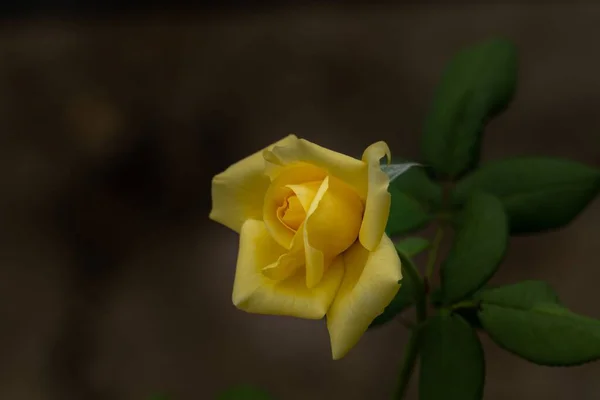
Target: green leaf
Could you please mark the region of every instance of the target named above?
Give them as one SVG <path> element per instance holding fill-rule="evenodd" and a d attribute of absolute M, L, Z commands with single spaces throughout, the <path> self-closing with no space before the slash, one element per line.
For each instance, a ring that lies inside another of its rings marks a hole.
<path fill-rule="evenodd" d="M 476 307 L 472 308 L 460 308 L 455 311 L 469 322 L 471 326 L 477 329 L 484 329 L 478 316 L 479 310 L 479 306 L 482 301 L 486 301 L 492 303 L 506 301 L 512 299 L 512 303 L 523 306 L 530 304 L 532 305 L 540 303 L 560 304 L 560 300 L 555 292 L 546 282 L 531 280 L 527 280 L 514 284 L 497 287 L 484 287 L 477 292 L 473 297 Z"/>
<path fill-rule="evenodd" d="M 558 304 L 560 303 L 558 296 L 554 290 L 545 282 L 532 280 L 528 280 L 513 284 L 497 287 L 493 287 L 480 290 L 474 297 L 475 300 L 510 307 L 532 307 L 537 304 L 543 303 Z"/>
<path fill-rule="evenodd" d="M 419 286 L 420 283 L 415 281 L 411 273 L 407 269 L 406 264 L 408 261 L 403 253 L 399 253 L 402 263 L 402 279 L 399 283 L 401 284 L 400 288 L 394 298 L 381 314 L 374 319 L 369 328 L 372 328 L 380 326 L 390 321 L 407 308 L 414 304 Z"/>
<path fill-rule="evenodd" d="M 479 158 L 481 135 L 486 123 L 505 108 L 512 98 L 516 87 L 518 63 L 516 47 L 510 42 L 503 39 L 491 39 L 462 50 L 450 61 L 445 70 L 436 91 L 431 109 L 427 117 L 422 142 L 422 152 L 425 163 L 433 168 L 438 176 L 456 178 L 476 165 Z"/>
<path fill-rule="evenodd" d="M 468 201 L 463 211 L 453 244 L 449 253 L 441 268 L 441 280 L 442 296 L 444 304 L 451 304 L 473 293 L 488 281 L 495 272 L 503 258 L 508 242 L 508 229 L 507 218 L 502 205 L 498 199 L 488 194 L 482 193 L 474 193 Z"/>
<path fill-rule="evenodd" d="M 441 205 L 442 190 L 440 186 L 430 180 L 423 168 L 416 167 L 412 167 L 396 177 L 390 184 L 389 189 L 392 198 L 391 202 L 390 213 L 386 230 L 387 236 L 393 236 L 408 233 L 416 230 L 424 226 L 433 218 L 432 213 Z"/>
<path fill-rule="evenodd" d="M 520 283 L 482 291 L 478 296 L 481 302 L 478 315 L 483 327 L 494 341 L 504 349 L 536 364 L 552 366 L 565 366 L 578 365 L 600 358 L 600 321 L 575 314 L 559 304 L 557 294 L 544 282 L 527 281 Z"/>
<path fill-rule="evenodd" d="M 504 349 L 536 364 L 551 366 L 568 366 L 579 365 L 600 358 L 600 321 L 577 315 L 558 305 L 542 304 L 526 309 L 510 308 L 486 303 L 482 303 L 482 309 L 479 313 L 479 318 L 484 328 L 495 342 Z"/>
<path fill-rule="evenodd" d="M 485 191 L 495 195 L 502 201 L 509 217 L 511 233 L 517 234 L 532 233 L 563 227 L 575 218 L 598 193 L 600 189 L 600 170 L 589 167 L 574 161 L 547 157 L 517 157 L 498 161 L 487 164 L 460 181 L 455 188 L 452 201 L 460 205 L 473 191 Z"/>
<path fill-rule="evenodd" d="M 430 244 L 429 240 L 419 237 L 408 237 L 398 241 L 395 245 L 397 251 L 411 258 L 427 249 Z"/>
<path fill-rule="evenodd" d="M 419 396 L 420 400 L 445 400 L 449 399 L 472 400 L 482 399 L 485 374 L 484 356 L 480 341 L 475 332 L 459 315 L 438 315 L 431 318 L 424 327 L 421 338 L 420 347 L 420 365 Z"/>
<path fill-rule="evenodd" d="M 273 398 L 266 391 L 250 386 L 237 386 L 227 390 L 220 395 L 217 399 L 220 400 L 272 400 Z"/>
<path fill-rule="evenodd" d="M 390 212 L 386 228 L 386 232 L 389 237 L 414 231 L 426 225 L 432 218 L 422 204 L 407 194 L 403 192 L 398 188 L 391 185 L 388 189 L 391 195 L 391 201 Z"/>

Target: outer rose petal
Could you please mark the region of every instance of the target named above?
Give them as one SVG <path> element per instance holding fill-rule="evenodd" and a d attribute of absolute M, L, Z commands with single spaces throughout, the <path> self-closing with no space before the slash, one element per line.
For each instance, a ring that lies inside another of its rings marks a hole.
<path fill-rule="evenodd" d="M 327 314 L 327 326 L 329 330 L 333 359 L 340 359 L 357 343 L 372 321 L 383 312 L 384 308 L 390 303 L 400 288 L 399 282 L 402 278 L 401 269 L 401 263 L 391 240 L 385 234 L 374 252 L 370 252 L 361 246 L 358 242 L 349 249 L 344 255 L 345 273 L 344 278 L 332 305 Z"/>
<path fill-rule="evenodd" d="M 389 182 L 389 178 L 386 173 L 381 170 L 380 165 L 380 159 L 386 156 L 389 161 L 391 159 L 390 150 L 385 142 L 380 141 L 369 146 L 363 153 L 363 161 L 368 164 L 368 191 L 363 219 L 359 235 L 360 242 L 367 250 L 372 251 L 378 246 L 386 227 L 391 203 L 391 196 L 388 190 Z"/>
<path fill-rule="evenodd" d="M 240 309 L 252 313 L 274 315 L 281 315 L 312 319 L 318 319 L 323 318 L 333 299 L 344 274 L 343 257 L 338 257 L 330 266 L 319 285 L 310 290 L 306 287 L 304 274 L 297 274 L 283 281 L 274 281 L 264 276 L 261 272 L 262 268 L 276 261 L 286 250 L 275 242 L 270 236 L 263 222 L 256 220 L 248 220 L 243 225 L 241 231 L 238 259 L 232 298 L 234 305 Z"/>
<path fill-rule="evenodd" d="M 226 226 L 238 233 L 246 219 L 262 219 L 263 205 L 264 196 L 270 182 L 269 178 L 265 174 L 265 162 L 263 156 L 263 152 L 276 146 L 281 146 L 298 141 L 295 135 L 289 135 L 283 139 L 256 153 L 234 164 L 221 173 L 215 176 L 212 181 L 212 208 L 209 218 Z"/>
<path fill-rule="evenodd" d="M 312 164 L 325 170 L 331 175 L 339 179 L 353 187 L 362 199 L 365 199 L 367 194 L 367 167 L 365 163 L 360 160 L 354 158 L 325 148 L 303 139 L 296 138 L 275 146 L 269 150 L 264 150 L 264 156 L 267 163 L 267 173 L 271 179 L 275 179 L 283 166 L 302 162 Z"/>

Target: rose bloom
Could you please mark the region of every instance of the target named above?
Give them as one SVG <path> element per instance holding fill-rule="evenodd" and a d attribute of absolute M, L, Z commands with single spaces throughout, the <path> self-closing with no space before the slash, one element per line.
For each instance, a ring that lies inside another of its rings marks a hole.
<path fill-rule="evenodd" d="M 324 148 L 291 134 L 265 149 L 238 162 L 213 178 L 211 219 L 241 234 L 232 298 L 235 307 L 250 313 L 290 316 L 309 319 L 320 319 L 326 316 L 333 359 L 340 359 L 356 344 L 372 322 L 393 299 L 400 287 L 401 263 L 392 242 L 384 232 L 389 214 L 391 196 L 388 191 L 389 177 L 380 169 L 380 161 L 384 156 L 390 161 L 390 152 L 386 142 L 377 142 L 367 148 L 360 160 Z"/>

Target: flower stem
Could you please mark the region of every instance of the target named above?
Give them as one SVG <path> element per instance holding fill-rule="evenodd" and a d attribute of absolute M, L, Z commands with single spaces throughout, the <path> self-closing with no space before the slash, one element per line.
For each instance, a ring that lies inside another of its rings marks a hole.
<path fill-rule="evenodd" d="M 430 287 L 431 278 L 436 264 L 438 253 L 443 237 L 444 232 L 443 227 L 446 222 L 452 219 L 452 212 L 445 212 L 438 215 L 439 224 L 429 250 L 428 259 L 425 271 L 425 277 L 423 278 L 410 258 L 404 254 L 399 252 L 404 267 L 403 269 L 414 283 L 415 289 L 415 301 L 417 321 L 415 327 L 411 330 L 409 340 L 406 346 L 403 361 L 401 366 L 397 388 L 394 396 L 394 400 L 403 400 L 406 394 L 408 386 L 414 370 L 419 352 L 419 340 L 420 332 L 427 319 L 427 304 Z M 448 199 L 451 188 L 451 183 L 443 184 L 443 204 L 448 203 Z M 457 307 L 467 307 L 471 305 L 466 303 L 457 303 Z"/>
<path fill-rule="evenodd" d="M 434 270 L 437 258 L 437 254 L 442 240 L 444 232 L 442 226 L 438 227 L 431 246 L 426 267 L 426 282 L 430 281 Z"/>
<path fill-rule="evenodd" d="M 402 252 L 398 252 L 400 258 L 403 266 L 403 272 L 405 272 L 410 280 L 414 284 L 415 290 L 415 301 L 417 317 L 417 325 L 425 320 L 427 316 L 426 300 L 426 296 L 424 283 L 420 273 L 410 257 Z"/>
<path fill-rule="evenodd" d="M 396 400 L 401 400 L 405 397 L 409 382 L 414 370 L 418 353 L 418 342 L 419 330 L 416 329 L 411 331 L 409 340 L 405 348 L 404 357 L 400 373 L 397 389 L 394 398 Z"/>
<path fill-rule="evenodd" d="M 414 284 L 416 291 L 415 301 L 417 321 L 415 328 L 411 330 L 410 337 L 405 349 L 404 357 L 401 368 L 396 392 L 394 398 L 396 400 L 402 400 L 405 396 L 408 385 L 413 372 L 418 354 L 418 344 L 420 328 L 427 317 L 427 311 L 425 287 L 423 280 L 417 268 L 409 257 L 399 252 L 404 267 L 403 269 Z"/>

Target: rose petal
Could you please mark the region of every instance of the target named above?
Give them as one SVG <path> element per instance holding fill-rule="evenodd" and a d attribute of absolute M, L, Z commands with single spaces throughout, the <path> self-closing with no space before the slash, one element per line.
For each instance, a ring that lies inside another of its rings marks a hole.
<path fill-rule="evenodd" d="M 378 245 L 384 233 L 388 218 L 391 202 L 391 196 L 388 190 L 389 182 L 389 178 L 387 174 L 381 170 L 380 163 L 380 159 L 385 156 L 389 160 L 391 159 L 390 150 L 385 142 L 380 141 L 371 145 L 364 151 L 362 159 L 368 164 L 368 191 L 365 208 L 365 211 L 359 235 L 359 239 L 362 245 L 368 250 L 373 251 Z"/>
<path fill-rule="evenodd" d="M 304 235 L 305 223 L 303 221 L 292 241 L 289 252 L 283 255 L 274 263 L 263 268 L 263 273 L 268 277 L 274 280 L 281 280 L 286 279 L 295 273 L 297 269 L 305 265 L 304 240 Z M 323 182 L 316 181 L 302 184 L 296 184 L 286 185 L 285 187 L 293 191 L 299 200 L 307 214 L 311 204 Z"/>
<path fill-rule="evenodd" d="M 275 262 L 286 250 L 275 242 L 270 236 L 263 222 L 255 220 L 248 220 L 243 224 L 241 232 L 237 267 L 235 277 L 232 301 L 237 308 L 252 313 L 274 315 L 281 315 L 312 319 L 320 319 L 325 315 L 335 295 L 343 276 L 343 257 L 338 257 L 330 266 L 320 283 L 310 290 L 306 287 L 304 274 L 297 274 L 283 281 L 275 281 L 268 278 L 261 272 L 264 267 Z"/>
<path fill-rule="evenodd" d="M 269 178 L 265 175 L 265 161 L 263 157 L 263 152 L 276 146 L 284 146 L 289 143 L 293 143 L 298 140 L 294 135 L 290 135 L 285 138 L 250 156 L 234 164 L 221 173 L 215 176 L 212 181 L 212 208 L 209 218 L 226 226 L 238 233 L 246 219 L 262 219 L 264 196 L 270 182 Z"/>
<path fill-rule="evenodd" d="M 270 185 L 264 196 L 264 201 L 262 217 L 270 234 L 283 247 L 290 249 L 296 233 L 283 223 L 278 216 L 278 210 L 288 196 L 294 194 L 294 190 L 288 186 L 310 182 L 321 181 L 325 178 L 326 174 L 323 170 L 317 167 L 309 165 L 294 165 L 284 169 Z"/>
<path fill-rule="evenodd" d="M 361 198 L 365 200 L 367 193 L 367 167 L 365 163 L 360 160 L 354 158 L 325 148 L 303 139 L 291 140 L 264 151 L 264 157 L 267 162 L 267 173 L 271 179 L 275 179 L 283 167 L 297 163 L 306 163 L 314 165 L 326 170 L 328 174 L 333 176 L 341 180 L 355 189 Z"/>
<path fill-rule="evenodd" d="M 294 184 L 286 185 L 286 187 L 290 189 L 295 193 L 299 200 L 302 206 L 307 213 L 322 183 L 322 179 L 318 181 L 313 181 L 300 184 Z"/>
<path fill-rule="evenodd" d="M 319 283 L 330 261 L 350 247 L 357 239 L 363 212 L 363 206 L 357 194 L 347 185 L 331 175 L 324 180 L 315 197 L 307 214 L 304 229 L 304 246 L 306 254 L 306 285 L 310 288 Z"/>
<path fill-rule="evenodd" d="M 401 263 L 391 240 L 385 234 L 374 252 L 370 252 L 357 243 L 344 253 L 345 275 L 334 300 L 327 314 L 327 326 L 329 331 L 333 358 L 340 359 L 356 344 L 374 319 L 381 314 L 397 293 L 400 287 L 398 283 L 402 278 L 401 269 Z"/>

